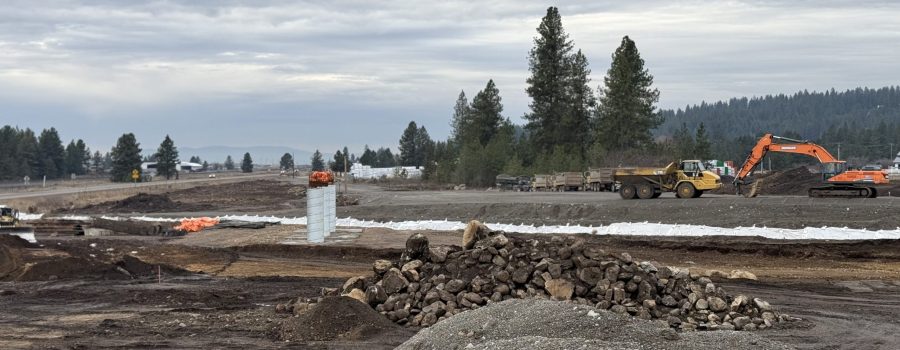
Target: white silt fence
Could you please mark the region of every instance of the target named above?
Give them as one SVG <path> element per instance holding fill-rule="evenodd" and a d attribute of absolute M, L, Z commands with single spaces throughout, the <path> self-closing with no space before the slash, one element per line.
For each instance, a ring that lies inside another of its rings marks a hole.
<path fill-rule="evenodd" d="M 329 232 L 335 232 L 337 219 L 336 214 L 336 185 L 332 184 L 333 185 L 328 186 L 330 196 L 327 201 L 327 205 L 329 210 L 326 214 L 329 221 L 329 225 L 328 228 Z"/>
<path fill-rule="evenodd" d="M 324 208 L 324 204 L 325 188 L 310 188 L 307 192 L 307 240 L 311 243 L 320 243 L 324 242 L 325 235 Z"/>

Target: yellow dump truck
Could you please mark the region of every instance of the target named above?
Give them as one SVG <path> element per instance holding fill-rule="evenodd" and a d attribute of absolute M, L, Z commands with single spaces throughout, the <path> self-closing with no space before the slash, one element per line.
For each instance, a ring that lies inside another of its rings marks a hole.
<path fill-rule="evenodd" d="M 680 162 L 674 162 L 663 168 L 638 167 L 624 168 L 616 168 L 612 175 L 614 181 L 620 186 L 619 190 L 620 196 L 624 199 L 632 199 L 636 198 L 645 199 L 656 198 L 660 196 L 662 192 L 675 192 L 677 198 L 698 198 L 706 191 L 720 189 L 722 185 L 720 178 L 717 174 L 706 170 L 702 162 L 698 160 L 685 160 Z"/>

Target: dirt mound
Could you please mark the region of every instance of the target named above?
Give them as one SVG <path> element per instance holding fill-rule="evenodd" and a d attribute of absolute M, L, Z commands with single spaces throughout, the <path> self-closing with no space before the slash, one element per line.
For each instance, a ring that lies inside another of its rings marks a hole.
<path fill-rule="evenodd" d="M 0 246 L 12 248 L 36 248 L 37 245 L 30 243 L 24 239 L 18 236 L 4 234 L 0 234 Z"/>
<path fill-rule="evenodd" d="M 173 201 L 168 195 L 162 194 L 155 194 L 139 193 L 135 195 L 118 201 L 110 201 L 89 205 L 75 209 L 61 209 L 56 212 L 100 213 L 146 213 L 165 212 L 188 211 L 200 211 L 212 209 L 211 205 L 203 204 L 184 203 L 177 201 Z"/>
<path fill-rule="evenodd" d="M 278 332 L 278 338 L 282 340 L 299 341 L 325 341 L 342 340 L 357 341 L 369 339 L 401 328 L 368 306 L 354 299 L 347 297 L 326 297 L 321 302 L 317 303 L 308 310 L 297 317 L 286 319 L 281 326 Z"/>
<path fill-rule="evenodd" d="M 772 173 L 767 176 L 758 178 L 761 182 L 760 194 L 789 195 L 807 195 L 808 189 L 821 184 L 822 180 L 821 175 L 810 172 L 807 167 L 801 166 L 790 170 Z"/>

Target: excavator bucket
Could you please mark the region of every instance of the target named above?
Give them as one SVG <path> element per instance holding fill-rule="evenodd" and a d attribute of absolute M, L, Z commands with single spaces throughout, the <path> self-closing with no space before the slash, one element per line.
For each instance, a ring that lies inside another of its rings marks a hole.
<path fill-rule="evenodd" d="M 753 198 L 757 196 L 761 187 L 761 185 L 762 179 L 754 181 L 754 182 L 751 186 L 750 191 L 744 193 L 744 196 L 748 198 Z"/>

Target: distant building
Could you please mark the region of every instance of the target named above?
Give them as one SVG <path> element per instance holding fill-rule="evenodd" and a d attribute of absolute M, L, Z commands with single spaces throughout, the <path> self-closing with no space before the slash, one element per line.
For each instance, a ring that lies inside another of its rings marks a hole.
<path fill-rule="evenodd" d="M 900 168 L 900 152 L 898 152 L 897 156 L 893 161 L 893 167 L 896 168 Z"/>
<path fill-rule="evenodd" d="M 202 164 L 195 163 L 189 162 L 181 161 L 176 164 L 176 171 L 181 172 L 194 172 L 202 170 Z M 145 173 L 152 172 L 155 176 L 157 167 L 157 162 L 143 162 L 141 165 L 142 172 Z"/>

